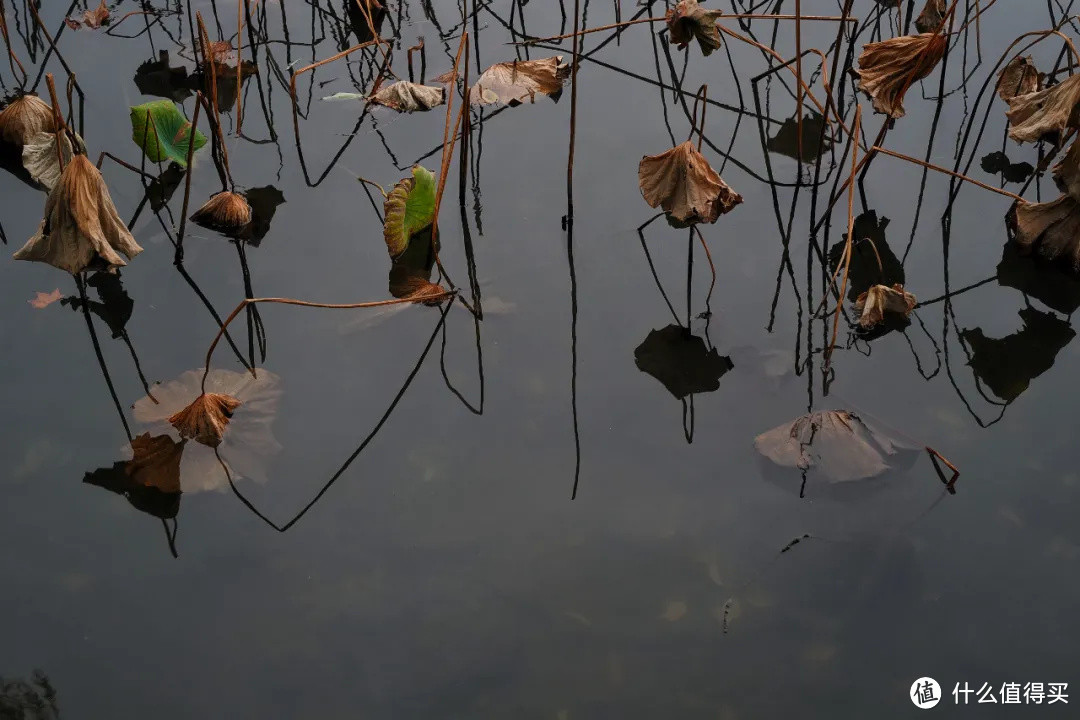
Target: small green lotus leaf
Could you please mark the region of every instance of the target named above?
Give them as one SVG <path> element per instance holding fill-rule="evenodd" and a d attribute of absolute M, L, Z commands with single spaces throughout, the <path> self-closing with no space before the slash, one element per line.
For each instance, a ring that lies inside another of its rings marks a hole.
<path fill-rule="evenodd" d="M 384 237 L 390 257 L 396 258 L 406 251 L 413 236 L 431 226 L 434 220 L 436 195 L 436 180 L 434 174 L 421 166 L 417 165 L 412 168 L 412 177 L 401 180 L 388 195 L 384 205 Z"/>
<path fill-rule="evenodd" d="M 145 157 L 152 162 L 172 161 L 185 168 L 187 164 L 187 157 L 192 134 L 192 126 L 172 101 L 163 99 L 132 107 L 130 113 L 133 141 L 144 150 Z M 206 144 L 208 138 L 196 129 L 194 133 L 194 149 L 198 150 Z"/>

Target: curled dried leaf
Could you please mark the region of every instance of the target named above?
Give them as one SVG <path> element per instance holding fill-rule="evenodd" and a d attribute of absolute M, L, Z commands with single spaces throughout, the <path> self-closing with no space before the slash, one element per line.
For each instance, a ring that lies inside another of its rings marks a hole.
<path fill-rule="evenodd" d="M 96 9 L 90 10 L 86 10 L 80 20 L 75 19 L 70 17 L 65 19 L 65 23 L 73 30 L 77 30 L 83 27 L 90 29 L 98 29 L 103 25 L 108 23 L 110 16 L 110 12 L 106 4 L 105 0 L 101 0 L 100 4 Z"/>
<path fill-rule="evenodd" d="M 681 49 L 685 49 L 693 39 L 697 39 L 703 55 L 708 56 L 714 51 L 722 47 L 720 33 L 716 25 L 717 21 L 722 15 L 722 11 L 706 9 L 700 6 L 697 0 L 681 0 L 675 7 L 667 11 L 666 18 L 670 41 Z"/>
<path fill-rule="evenodd" d="M 902 285 L 896 283 L 891 287 L 879 284 L 872 287 L 857 298 L 855 308 L 861 312 L 860 326 L 865 329 L 871 328 L 883 322 L 887 314 L 899 314 L 906 318 L 917 305 L 917 301 L 914 295 L 905 291 Z"/>
<path fill-rule="evenodd" d="M 1055 86 L 1024 95 L 1020 95 L 1010 99 L 1007 114 L 1010 124 L 1009 137 L 1019 142 L 1036 142 L 1047 137 L 1055 141 L 1063 137 L 1067 129 L 1080 127 L 1080 73 L 1069 77 Z"/>
<path fill-rule="evenodd" d="M 240 232 L 252 220 L 252 211 L 251 207 L 243 195 L 228 191 L 224 191 L 214 195 L 198 210 L 191 217 L 192 222 L 206 228 L 228 234 Z"/>
<path fill-rule="evenodd" d="M 51 132 L 39 132 L 27 141 L 22 148 L 22 165 L 33 181 L 37 183 L 48 191 L 52 190 L 59 181 L 62 171 L 58 158 L 57 149 L 57 140 L 58 136 L 65 166 L 70 163 L 74 155 L 72 144 L 67 133 L 58 134 Z"/>
<path fill-rule="evenodd" d="M 26 94 L 13 99 L 0 113 L 0 140 L 21 148 L 40 132 L 55 133 L 55 122 L 52 107 L 35 95 Z"/>
<path fill-rule="evenodd" d="M 926 0 L 924 7 L 915 21 L 916 29 L 921 33 L 929 33 L 935 31 L 942 26 L 947 9 L 947 4 L 946 0 Z"/>
<path fill-rule="evenodd" d="M 910 86 L 929 75 L 941 59 L 947 47 L 946 37 L 932 33 L 922 33 L 918 35 L 896 37 L 880 42 L 865 45 L 858 61 L 859 88 L 872 99 L 875 111 L 897 118 L 904 116 L 903 99 Z"/>
<path fill-rule="evenodd" d="M 36 234 L 14 255 L 15 259 L 45 262 L 74 274 L 93 269 L 113 270 L 127 264 L 121 253 L 130 259 L 142 252 L 142 248 L 136 243 L 126 224 L 119 216 L 101 174 L 84 155 L 76 155 L 66 167 L 46 201 L 45 216 Z"/>
<path fill-rule="evenodd" d="M 513 106 L 525 103 L 534 103 L 537 94 L 550 96 L 557 100 L 570 73 L 570 66 L 562 62 L 562 55 L 549 58 L 523 61 L 516 60 L 493 65 L 484 71 L 470 91 L 470 103 L 483 105 L 502 104 Z M 439 78 L 439 82 L 449 81 L 445 74 Z"/>
<path fill-rule="evenodd" d="M 1060 261 L 1074 272 L 1080 273 L 1080 203 L 1067 193 L 1053 201 L 1042 203 L 1017 203 L 1007 218 L 1013 239 L 1022 254 L 1036 253 L 1047 260 Z"/>
<path fill-rule="evenodd" d="M 235 409 L 241 405 L 241 401 L 227 395 L 212 393 L 204 393 L 195 399 L 190 405 L 168 418 L 169 422 L 173 425 L 183 438 L 191 438 L 200 443 L 212 447 L 217 447 L 221 442 L 226 428 Z"/>
<path fill-rule="evenodd" d="M 1035 66 L 1032 57 L 1017 55 L 999 73 L 996 88 L 998 94 L 1006 103 L 1018 96 L 1030 94 L 1041 90 L 1041 80 L 1039 72 Z"/>
<path fill-rule="evenodd" d="M 1061 161 L 1054 166 L 1052 172 L 1055 182 L 1061 191 L 1069 195 L 1076 200 L 1080 200 L 1080 140 L 1074 140 L 1069 149 Z"/>
<path fill-rule="evenodd" d="M 653 208 L 660 207 L 674 219 L 683 223 L 714 223 L 721 214 L 725 214 L 742 202 L 742 196 L 729 187 L 692 143 L 688 141 L 659 155 L 643 157 L 639 165 L 639 185 L 644 199 Z"/>
<path fill-rule="evenodd" d="M 370 102 L 393 109 L 399 112 L 410 112 L 428 110 L 445 103 L 445 88 L 440 86 L 427 86 L 404 81 L 398 81 L 382 89 L 370 98 Z"/>

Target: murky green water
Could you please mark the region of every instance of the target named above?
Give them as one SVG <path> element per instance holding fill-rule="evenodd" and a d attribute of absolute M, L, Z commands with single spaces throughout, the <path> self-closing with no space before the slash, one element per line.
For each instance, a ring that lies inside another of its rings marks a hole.
<path fill-rule="evenodd" d="M 471 302 L 474 276 L 485 318 L 477 324 L 462 306 L 370 312 L 262 305 L 260 321 L 241 315 L 213 365 L 234 372 L 252 360 L 276 376 L 279 397 L 220 447 L 246 500 L 278 527 L 318 500 L 282 534 L 232 493 L 212 451 L 192 444 L 184 450 L 180 504 L 105 489 L 132 436 L 151 430 L 130 408 L 152 388 L 200 368 L 218 321 L 248 294 L 344 303 L 388 298 L 388 261 L 380 222 L 356 176 L 391 186 L 417 161 L 437 171 L 445 114 L 362 113 L 362 104 L 320 98 L 367 89 L 380 56 L 360 53 L 299 77 L 301 162 L 290 116 L 289 73 L 357 42 L 341 2 L 262 0 L 251 9 L 259 74 L 246 80 L 242 137 L 234 134 L 235 111 L 223 114 L 231 171 L 239 188 L 273 187 L 283 198 L 262 241 L 240 245 L 189 223 L 182 271 L 172 265 L 183 186 L 157 218 L 147 203 L 132 231 L 146 250 L 115 278 L 87 287 L 92 336 L 72 277 L 44 264 L 0 262 L 3 322 L 0 544 L 0 673 L 9 697 L 40 668 L 64 718 L 897 718 L 917 712 L 906 696 L 916 677 L 936 677 L 946 694 L 939 716 L 1069 717 L 1071 706 L 956 708 L 953 685 L 1075 681 L 1079 479 L 1072 420 L 1079 362 L 1072 324 L 1080 283 L 1005 251 L 1008 199 L 967 185 L 950 204 L 950 178 L 885 156 L 875 159 L 854 197 L 858 226 L 921 301 L 907 326 L 867 341 L 842 330 L 830 371 L 823 369 L 832 320 L 816 314 L 827 278 L 810 237 L 846 160 L 842 144 L 827 152 L 815 201 L 813 170 L 780 153 L 796 104 L 790 73 L 750 81 L 770 66 L 759 51 L 736 43 L 706 59 L 692 46 L 688 66 L 653 25 L 588 35 L 579 76 L 572 251 L 564 227 L 570 95 L 501 111 L 475 110 L 464 188 L 455 158 L 440 221 L 443 264 Z M 887 147 L 933 161 L 950 168 L 971 122 L 960 169 L 995 185 L 993 151 L 1038 166 L 1038 151 L 1005 139 L 1004 104 L 982 86 L 1003 48 L 1020 33 L 1050 27 L 1072 4 L 1001 1 L 981 18 L 981 65 L 973 32 L 950 50 L 939 104 L 939 70 L 910 91 Z M 165 12 L 159 20 L 136 14 L 114 30 L 63 30 L 58 46 L 86 94 L 80 126 L 93 160 L 103 149 L 138 166 L 127 107 L 154 99 L 141 93 L 136 70 L 168 51 L 173 66 L 192 67 L 186 2 L 110 3 L 114 20 L 143 8 Z M 754 452 L 754 436 L 814 409 L 857 408 L 946 455 L 963 473 L 950 495 L 926 456 L 854 496 L 835 497 L 767 466 Z M 687 318 L 688 234 L 654 218 L 638 192 L 637 162 L 686 138 L 693 90 L 709 83 L 706 156 L 745 202 L 703 232 L 716 268 L 715 290 L 700 244 L 693 253 L 690 326 L 701 345 L 659 363 L 684 374 L 668 386 L 638 367 L 647 337 Z M 572 31 L 571 2 L 478 2 L 469 72 L 515 57 L 513 31 L 538 37 Z M 451 0 L 392 0 L 384 34 L 399 37 L 392 68 L 407 76 L 405 48 L 424 38 L 428 81 L 452 67 L 463 11 Z M 36 231 L 45 195 L 5 174 L 0 215 L 10 254 Z M 13 46 L 33 79 L 46 50 L 20 0 L 6 3 Z M 106 159 L 103 172 L 123 219 L 134 215 L 145 192 L 137 175 Z M 894 34 L 896 12 L 857 1 L 860 34 L 851 46 Z M 235 40 L 236 4 L 193 0 L 214 36 Z M 221 188 L 206 148 L 195 160 L 192 210 Z M 793 24 L 753 22 L 754 37 L 793 58 Z M 847 227 L 844 200 L 814 239 L 823 254 L 837 253 Z M 826 50 L 836 37 L 835 23 L 805 23 L 802 44 Z M 614 2 L 585 2 L 589 27 L 616 21 Z M 40 13 L 53 34 L 68 9 L 49 1 Z M 1033 49 L 1041 70 L 1053 67 L 1061 42 Z M 1057 197 L 1047 172 L 1024 196 Z M 38 310 L 27 301 L 57 288 L 65 299 Z M 852 79 L 842 72 L 844 117 L 852 122 Z M 836 2 L 809 2 L 803 13 L 837 14 Z M 863 101 L 868 141 L 882 123 Z M 663 11 L 623 2 L 622 17 Z M 754 11 L 793 12 L 792 3 L 756 4 Z M 52 58 L 62 95 L 66 73 Z"/>

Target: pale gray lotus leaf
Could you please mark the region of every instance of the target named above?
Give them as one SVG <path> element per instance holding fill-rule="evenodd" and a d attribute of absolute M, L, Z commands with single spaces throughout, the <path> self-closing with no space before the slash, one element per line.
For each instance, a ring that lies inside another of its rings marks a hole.
<path fill-rule="evenodd" d="M 22 164 L 34 181 L 49 191 L 53 190 L 60 178 L 62 172 L 58 159 L 56 148 L 56 133 L 38 132 L 29 139 L 22 149 Z M 60 144 L 65 166 L 70 163 L 74 154 L 71 141 L 65 133 L 60 135 L 61 140 Z"/>

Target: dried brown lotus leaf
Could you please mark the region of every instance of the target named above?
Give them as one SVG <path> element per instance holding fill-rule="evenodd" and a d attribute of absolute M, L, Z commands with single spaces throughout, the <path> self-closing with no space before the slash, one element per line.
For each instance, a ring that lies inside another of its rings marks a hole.
<path fill-rule="evenodd" d="M 214 195 L 198 210 L 191 217 L 192 222 L 209 229 L 225 233 L 234 233 L 239 231 L 251 222 L 252 212 L 250 205 L 242 195 L 232 192 L 224 191 Z"/>
<path fill-rule="evenodd" d="M 27 94 L 13 99 L 0 113 L 0 140 L 21 148 L 40 132 L 55 133 L 55 123 L 52 107 L 35 95 Z"/>
<path fill-rule="evenodd" d="M 168 435 L 152 436 L 148 432 L 131 439 L 131 445 L 134 455 L 124 468 L 125 474 L 135 482 L 141 485 L 155 488 L 166 493 L 173 494 L 181 492 L 180 473 L 180 463 L 184 448 L 184 443 L 175 441 Z"/>
<path fill-rule="evenodd" d="M 1067 129 L 1080 127 L 1080 73 L 1069 77 L 1055 86 L 1024 95 L 1017 96 L 1009 100 L 1010 109 L 1006 112 L 1010 123 L 1009 137 L 1019 142 L 1036 142 L 1046 137 L 1056 140 L 1064 136 Z"/>
<path fill-rule="evenodd" d="M 702 8 L 696 0 L 682 0 L 673 8 L 666 12 L 666 22 L 668 27 L 670 42 L 682 49 L 686 48 L 692 40 L 697 39 L 703 55 L 707 56 L 723 46 L 716 22 L 722 15 L 722 11 Z"/>
<path fill-rule="evenodd" d="M 528 102 L 533 103 L 537 94 L 557 97 L 570 73 L 570 66 L 563 63 L 562 55 L 544 59 L 523 61 L 516 60 L 493 65 L 484 71 L 470 91 L 470 103 L 475 104 L 507 104 L 512 106 Z M 437 80 L 443 82 L 448 77 L 444 76 Z"/>
<path fill-rule="evenodd" d="M 398 81 L 384 88 L 371 97 L 372 102 L 395 110 L 399 112 L 410 112 L 428 110 L 445 103 L 445 88 L 440 86 L 427 86 L 404 81 Z"/>
<path fill-rule="evenodd" d="M 1069 149 L 1061 161 L 1054 166 L 1052 172 L 1055 182 L 1061 191 L 1069 195 L 1076 200 L 1080 200 L 1080 140 L 1074 140 Z"/>
<path fill-rule="evenodd" d="M 45 207 L 44 218 L 36 234 L 14 255 L 15 259 L 45 262 L 74 274 L 90 269 L 114 270 L 127 264 L 121 253 L 131 259 L 142 251 L 118 214 L 102 175 L 84 155 L 76 155 L 65 168 L 58 182 L 49 195 Z"/>
<path fill-rule="evenodd" d="M 243 403 L 232 396 L 213 393 L 204 393 L 197 398 L 187 407 L 167 419 L 175 427 L 182 437 L 193 439 L 197 442 L 212 447 L 217 447 L 221 442 L 234 410 Z"/>
<path fill-rule="evenodd" d="M 714 223 L 721 214 L 726 214 L 743 201 L 742 197 L 725 183 L 691 142 L 688 141 L 659 155 L 643 157 L 639 165 L 639 184 L 644 199 L 653 208 L 660 207 L 674 219 L 684 223 Z"/>
<path fill-rule="evenodd" d="M 999 72 L 996 90 L 1000 98 L 1007 102 L 1018 96 L 1030 94 L 1041 90 L 1041 81 L 1040 76 L 1031 56 L 1023 56 L 1017 55 Z"/>
<path fill-rule="evenodd" d="M 77 30 L 81 27 L 92 29 L 97 29 L 109 21 L 110 16 L 110 12 L 106 4 L 105 0 L 101 0 L 100 4 L 96 9 L 84 11 L 81 21 L 70 17 L 65 19 L 65 23 L 73 30 Z"/>
<path fill-rule="evenodd" d="M 856 309 L 861 311 L 860 326 L 865 329 L 869 329 L 883 322 L 887 314 L 900 314 L 906 318 L 917 305 L 917 301 L 914 295 L 905 291 L 902 285 L 896 284 L 891 287 L 879 284 L 872 287 L 866 292 L 862 293 L 856 301 Z"/>
<path fill-rule="evenodd" d="M 921 33 L 927 33 L 934 32 L 942 26 L 947 8 L 947 4 L 946 0 L 927 0 L 923 9 L 915 21 L 915 27 Z"/>
<path fill-rule="evenodd" d="M 57 185 L 62 173 L 56 151 L 58 134 L 51 132 L 39 132 L 30 139 L 22 148 L 22 163 L 32 180 L 50 191 Z M 59 137 L 65 166 L 73 159 L 74 154 L 71 142 L 66 133 L 61 133 Z"/>
<path fill-rule="evenodd" d="M 1074 272 L 1080 273 L 1080 203 L 1070 195 L 1066 194 L 1053 201 L 1042 203 L 1017 202 L 1007 219 L 1014 239 L 1022 254 L 1036 253 L 1044 259 L 1063 262 Z"/>
<path fill-rule="evenodd" d="M 947 46 L 946 37 L 932 33 L 923 33 L 918 35 L 896 37 L 880 42 L 866 44 L 858 60 L 859 88 L 872 99 L 874 109 L 893 118 L 903 117 L 905 113 L 903 106 L 904 95 L 913 84 L 929 75 L 943 56 Z"/>

